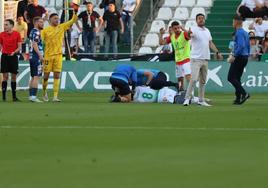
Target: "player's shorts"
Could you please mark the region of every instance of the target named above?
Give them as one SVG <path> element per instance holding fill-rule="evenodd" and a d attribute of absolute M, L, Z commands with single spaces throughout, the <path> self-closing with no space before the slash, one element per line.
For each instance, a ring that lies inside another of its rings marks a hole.
<path fill-rule="evenodd" d="M 183 77 L 187 75 L 191 75 L 191 66 L 189 61 L 188 63 L 187 63 L 180 65 L 176 65 L 176 77 L 179 78 Z"/>
<path fill-rule="evenodd" d="M 22 43 L 21 52 L 22 53 L 26 53 L 26 43 Z"/>
<path fill-rule="evenodd" d="M 30 62 L 30 71 L 31 77 L 35 77 L 36 76 L 41 77 L 42 75 L 42 64 L 40 60 L 38 59 L 31 59 L 29 60 Z"/>
<path fill-rule="evenodd" d="M 173 90 L 166 87 L 164 88 L 160 90 L 159 89 L 158 98 L 157 102 L 160 103 L 174 103 L 174 97 L 176 96 L 177 92 Z"/>
<path fill-rule="evenodd" d="M 18 72 L 18 56 L 16 55 L 11 56 L 6 54 L 2 54 L 1 59 L 1 73 L 8 73 L 17 74 Z"/>
<path fill-rule="evenodd" d="M 44 71 L 45 73 L 54 72 L 61 72 L 62 70 L 62 56 L 60 53 L 59 55 L 55 55 L 48 57 L 45 58 L 44 63 Z"/>
<path fill-rule="evenodd" d="M 112 88 L 114 91 L 120 93 L 118 94 L 123 96 L 125 95 L 129 95 L 131 92 L 129 85 L 129 84 L 124 81 L 123 80 L 111 77 L 110 78 L 110 82 L 112 86 Z"/>

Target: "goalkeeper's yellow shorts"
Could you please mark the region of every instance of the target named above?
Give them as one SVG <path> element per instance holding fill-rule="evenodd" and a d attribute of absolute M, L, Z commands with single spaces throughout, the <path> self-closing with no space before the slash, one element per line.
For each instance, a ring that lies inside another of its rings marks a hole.
<path fill-rule="evenodd" d="M 54 72 L 61 72 L 62 70 L 62 54 L 58 54 L 60 55 L 55 55 L 47 57 L 45 57 L 44 62 L 44 71 L 45 73 Z"/>

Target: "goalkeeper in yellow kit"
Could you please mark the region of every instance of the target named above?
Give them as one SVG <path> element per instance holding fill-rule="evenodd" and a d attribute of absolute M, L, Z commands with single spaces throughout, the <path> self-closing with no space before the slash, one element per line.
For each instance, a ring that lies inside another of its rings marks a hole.
<path fill-rule="evenodd" d="M 50 26 L 49 26 L 43 30 L 41 34 L 42 40 L 44 43 L 44 67 L 43 90 L 43 100 L 48 103 L 49 99 L 47 93 L 47 88 L 49 76 L 50 72 L 53 72 L 54 76 L 53 91 L 53 102 L 61 102 L 61 101 L 58 97 L 59 88 L 60 82 L 60 74 L 62 70 L 62 47 L 64 36 L 65 31 L 67 31 L 73 24 L 77 22 L 78 18 L 77 16 L 78 6 L 76 6 L 74 10 L 73 18 L 69 21 L 61 24 L 59 24 L 59 18 L 58 14 L 54 13 L 49 16 L 49 20 Z"/>

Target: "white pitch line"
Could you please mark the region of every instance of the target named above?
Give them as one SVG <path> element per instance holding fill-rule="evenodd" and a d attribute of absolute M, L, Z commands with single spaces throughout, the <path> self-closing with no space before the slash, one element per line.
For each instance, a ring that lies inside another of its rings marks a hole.
<path fill-rule="evenodd" d="M 227 132 L 268 132 L 268 128 L 221 128 L 203 127 L 198 128 L 184 127 L 123 127 L 117 126 L 113 127 L 97 126 L 45 126 L 41 127 L 29 126 L 0 126 L 0 129 L 86 129 L 105 130 L 150 130 L 169 131 L 208 131 Z"/>

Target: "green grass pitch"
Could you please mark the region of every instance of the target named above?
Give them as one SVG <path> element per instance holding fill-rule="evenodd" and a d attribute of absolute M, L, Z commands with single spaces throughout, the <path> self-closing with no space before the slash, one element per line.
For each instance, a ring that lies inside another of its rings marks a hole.
<path fill-rule="evenodd" d="M 213 107 L 207 108 L 194 105 L 185 107 L 179 105 L 157 104 L 114 104 L 108 103 L 109 94 L 65 93 L 60 93 L 64 102 L 55 104 L 54 103 L 34 104 L 27 102 L 26 92 L 19 95 L 25 101 L 21 103 L 0 102 L 0 188 L 142 188 L 268 188 L 268 100 L 265 94 L 253 94 L 251 99 L 243 106 L 231 106 L 233 96 L 228 94 L 211 94 L 207 96 L 213 100 Z"/>

